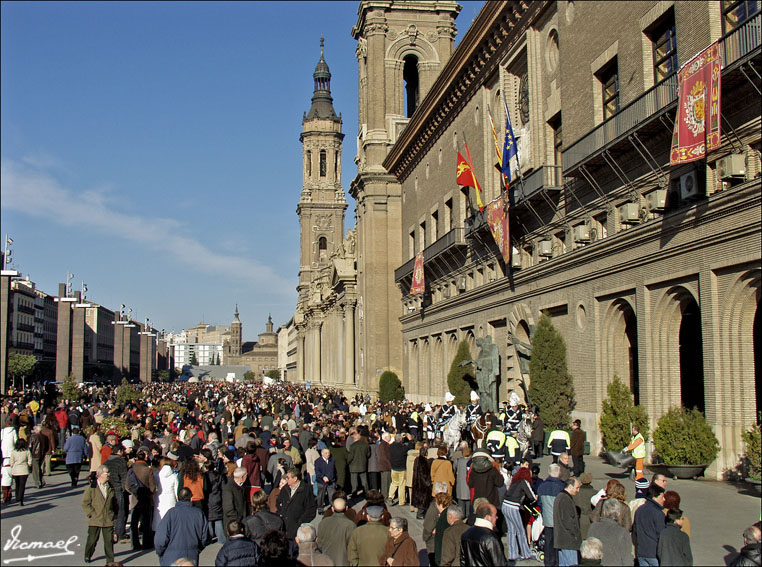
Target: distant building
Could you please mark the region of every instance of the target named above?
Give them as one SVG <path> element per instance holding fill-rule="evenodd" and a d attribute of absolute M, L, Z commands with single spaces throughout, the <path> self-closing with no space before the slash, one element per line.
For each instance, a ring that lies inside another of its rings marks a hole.
<path fill-rule="evenodd" d="M 278 333 L 274 333 L 272 318 L 268 316 L 265 332 L 258 334 L 259 341 L 241 343 L 242 331 L 242 324 L 239 318 L 237 305 L 232 325 L 231 323 L 230 339 L 223 345 L 223 364 L 228 365 L 249 366 L 254 374 L 260 377 L 269 370 L 279 369 L 278 358 Z"/>
<path fill-rule="evenodd" d="M 174 349 L 175 365 L 177 368 L 181 368 L 185 365 L 190 365 L 195 354 L 195 365 L 204 366 L 221 363 L 223 359 L 223 345 L 216 343 L 181 343 L 172 345 Z"/>

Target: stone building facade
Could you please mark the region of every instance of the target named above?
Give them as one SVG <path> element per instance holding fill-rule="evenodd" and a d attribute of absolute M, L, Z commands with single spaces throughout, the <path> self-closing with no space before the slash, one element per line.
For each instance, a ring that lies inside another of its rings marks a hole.
<path fill-rule="evenodd" d="M 300 225 L 300 264 L 297 307 L 293 320 L 295 335 L 295 372 L 297 380 L 342 386 L 351 391 L 356 386 L 355 351 L 357 288 L 355 247 L 355 233 L 351 231 L 344 237 L 344 217 L 347 204 L 341 183 L 342 119 L 335 113 L 330 87 L 331 73 L 325 60 L 321 38 L 321 56 L 314 73 L 314 89 L 310 111 L 304 115 L 301 139 L 303 149 L 303 185 L 297 209 Z"/>
<path fill-rule="evenodd" d="M 703 409 L 723 448 L 708 474 L 718 476 L 736 465 L 741 448 L 740 431 L 754 421 L 760 404 L 760 136 L 759 77 L 751 71 L 760 67 L 760 16 L 710 0 L 699 2 L 487 2 L 382 163 L 400 186 L 399 261 L 393 276 L 398 287 L 394 321 L 401 322 L 403 381 L 410 399 L 440 399 L 446 389 L 446 375 L 459 341 L 467 340 L 476 356 L 475 340 L 488 337 L 499 347 L 501 399 L 529 378 L 522 363 L 540 313 L 547 312 L 567 342 L 569 368 L 574 377 L 577 405 L 574 416 L 581 419 L 595 451 L 599 447 L 598 420 L 607 385 L 616 374 L 623 378 L 654 422 L 673 404 Z M 669 153 L 677 99 L 676 69 L 718 39 L 722 58 L 722 145 L 700 161 L 670 169 Z M 506 103 L 518 142 L 522 182 L 511 185 L 511 260 L 505 265 L 483 216 L 474 205 L 474 191 L 455 184 L 456 153 L 467 141 L 486 204 L 501 193 L 501 185 L 489 116 L 493 116 L 501 145 Z M 409 295 L 415 254 L 424 250 L 426 294 Z M 398 55 L 403 59 L 415 49 L 405 46 Z M 358 238 L 358 256 L 368 252 Z"/>

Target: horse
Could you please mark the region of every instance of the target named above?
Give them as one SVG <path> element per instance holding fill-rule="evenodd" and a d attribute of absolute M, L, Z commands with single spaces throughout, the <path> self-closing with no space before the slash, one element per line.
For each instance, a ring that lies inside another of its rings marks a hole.
<path fill-rule="evenodd" d="M 445 425 L 442 436 L 442 440 L 447 446 L 450 453 L 454 452 L 461 439 L 461 433 L 465 423 L 465 415 L 457 407 L 454 417 Z"/>
<path fill-rule="evenodd" d="M 484 440 L 491 426 L 492 422 L 491 417 L 489 420 L 482 414 L 479 418 L 474 421 L 470 428 L 470 432 L 475 448 L 481 448 Z"/>

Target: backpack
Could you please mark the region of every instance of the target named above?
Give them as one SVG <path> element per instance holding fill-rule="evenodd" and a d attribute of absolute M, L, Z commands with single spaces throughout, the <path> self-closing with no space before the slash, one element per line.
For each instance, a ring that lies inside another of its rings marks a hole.
<path fill-rule="evenodd" d="M 137 497 L 139 489 L 144 487 L 144 485 L 138 478 L 134 471 L 134 467 L 131 467 L 128 472 L 127 479 L 127 488 L 129 493 Z"/>

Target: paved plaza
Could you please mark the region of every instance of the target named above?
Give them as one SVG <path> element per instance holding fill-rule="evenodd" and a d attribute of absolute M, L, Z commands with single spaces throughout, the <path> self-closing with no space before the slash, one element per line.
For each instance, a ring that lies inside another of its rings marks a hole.
<path fill-rule="evenodd" d="M 49 478 L 47 486 L 40 490 L 33 488 L 28 489 L 24 508 L 13 504 L 3 506 L 1 513 L 2 565 L 82 565 L 87 526 L 80 504 L 84 482 L 75 489 L 69 488 L 69 479 L 64 469 L 60 468 Z M 725 565 L 741 545 L 741 533 L 745 527 L 760 519 L 760 499 L 746 491 L 743 486 L 701 479 L 697 481 L 683 480 L 669 480 L 668 489 L 676 490 L 682 497 L 682 507 L 692 526 L 691 544 L 695 565 Z M 604 463 L 600 459 L 587 457 L 587 470 L 593 474 L 593 487 L 602 488 L 610 477 L 619 478 L 626 487 L 628 498 L 634 494 L 634 484 L 630 479 L 622 477 L 621 471 Z M 129 544 L 117 544 L 115 548 L 116 559 L 126 565 L 158 565 L 158 556 L 152 551 L 132 551 Z M 392 516 L 401 515 L 409 519 L 411 536 L 418 542 L 421 560 L 426 561 L 425 546 L 421 537 L 422 521 L 416 520 L 408 505 L 392 507 Z M 201 556 L 201 565 L 212 565 L 221 545 L 213 544 L 205 549 Z M 93 557 L 95 564 L 105 563 L 101 542 Z M 50 542 L 47 549 L 27 549 L 30 542 Z M 546 457 L 541 460 L 543 478 L 550 460 Z M 533 561 L 523 561 L 520 565 L 538 565 Z M 312 522 L 316 525 L 321 521 L 319 516 Z M 51 547 L 61 541 L 57 549 Z M 361 501 L 355 507 L 363 506 Z"/>

